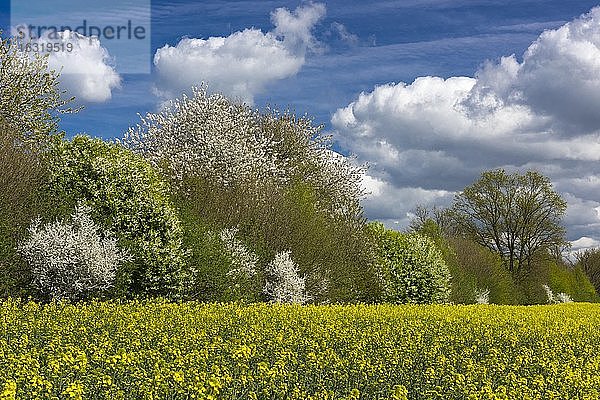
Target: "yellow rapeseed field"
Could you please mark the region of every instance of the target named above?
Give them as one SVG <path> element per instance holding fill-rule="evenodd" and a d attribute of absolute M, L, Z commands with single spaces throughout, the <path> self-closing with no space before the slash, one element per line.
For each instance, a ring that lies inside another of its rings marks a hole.
<path fill-rule="evenodd" d="M 47 305 L 10 300 L 0 303 L 0 399 L 397 399 L 600 399 L 600 306 L 588 304 L 522 307 L 494 306 L 394 306 L 388 305 L 301 306 L 177 303 L 159 301 L 137 302 L 98 302 L 74 305 L 55 303 Z"/>

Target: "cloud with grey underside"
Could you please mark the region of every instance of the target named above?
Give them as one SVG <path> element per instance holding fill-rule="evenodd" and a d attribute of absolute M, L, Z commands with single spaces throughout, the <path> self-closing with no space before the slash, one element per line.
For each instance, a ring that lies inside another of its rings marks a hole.
<path fill-rule="evenodd" d="M 555 187 L 569 203 L 565 221 L 568 231 L 568 237 L 578 245 L 600 242 L 600 104 L 600 7 L 558 28 L 544 31 L 519 57 L 512 55 L 483 63 L 473 77 L 419 77 L 411 83 L 389 83 L 360 94 L 351 103 L 335 112 L 331 120 L 336 141 L 346 150 L 371 165 L 365 185 L 372 193 L 364 202 L 367 215 L 399 228 L 406 226 L 412 209 L 419 203 L 446 205 L 452 201 L 452 194 L 476 180 L 482 171 L 500 167 L 512 171 L 538 170 L 551 178 Z"/>

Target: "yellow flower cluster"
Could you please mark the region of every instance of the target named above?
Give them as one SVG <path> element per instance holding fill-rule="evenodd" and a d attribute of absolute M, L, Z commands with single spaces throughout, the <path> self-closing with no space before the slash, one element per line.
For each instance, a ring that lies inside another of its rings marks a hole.
<path fill-rule="evenodd" d="M 8 300 L 0 303 L 0 399 L 390 399 L 600 399 L 600 306 L 589 304 L 523 307 L 497 306 L 420 306 L 363 305 L 325 306 L 170 303 L 160 300 L 144 302 L 97 302 L 73 305 L 62 303 L 44 305 Z"/>

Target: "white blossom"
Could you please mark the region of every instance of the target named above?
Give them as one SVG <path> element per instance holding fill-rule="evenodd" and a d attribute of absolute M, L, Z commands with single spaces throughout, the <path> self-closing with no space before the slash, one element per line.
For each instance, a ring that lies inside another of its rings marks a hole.
<path fill-rule="evenodd" d="M 192 97 L 185 96 L 171 102 L 159 113 L 146 115 L 136 127 L 129 128 L 121 144 L 137 153 L 141 154 L 166 175 L 177 185 L 187 177 L 199 177 L 224 186 L 243 184 L 250 189 L 268 181 L 281 188 L 296 180 L 308 181 L 316 192 L 320 208 L 334 215 L 346 215 L 355 216 L 361 213 L 359 200 L 365 193 L 361 185 L 365 169 L 355 165 L 353 160 L 331 150 L 331 136 L 321 135 L 322 126 L 314 126 L 308 117 L 299 118 L 289 113 L 280 114 L 276 111 L 268 110 L 262 114 L 243 104 L 236 104 L 220 94 L 207 94 L 207 87 L 194 88 Z"/>
<path fill-rule="evenodd" d="M 19 250 L 30 266 L 33 277 L 33 286 L 45 296 L 54 299 L 80 299 L 93 294 L 98 293 L 111 287 L 114 281 L 117 268 L 121 263 L 129 259 L 126 253 L 117 247 L 117 241 L 110 233 L 102 231 L 94 222 L 90 216 L 91 209 L 84 205 L 79 205 L 72 214 L 70 222 L 58 221 L 41 226 L 39 219 L 35 220 L 29 230 L 29 238 L 19 245 Z"/>
<path fill-rule="evenodd" d="M 573 301 L 573 300 L 570 295 L 562 292 L 556 296 L 558 304 L 559 303 L 572 303 Z"/>
<path fill-rule="evenodd" d="M 278 165 L 277 156 L 273 149 L 274 144 L 269 138 L 261 134 L 254 111 L 245 106 L 231 102 L 221 94 L 206 94 L 206 87 L 194 88 L 192 98 L 185 95 L 180 99 L 170 102 L 162 112 L 154 114 L 150 113 L 146 115 L 138 126 L 129 129 L 123 141 L 125 146 L 141 154 L 176 183 L 189 176 L 198 176 L 215 181 L 221 185 L 228 186 L 234 183 L 257 181 L 274 177 L 283 178 Z"/>
<path fill-rule="evenodd" d="M 476 290 L 475 295 L 475 303 L 478 304 L 489 304 L 489 298 L 490 290 L 486 288 L 487 289 L 480 290 Z"/>
<path fill-rule="evenodd" d="M 298 276 L 298 270 L 296 265 L 291 258 L 291 252 L 282 252 L 277 254 L 272 262 L 266 267 L 267 280 L 263 291 L 271 301 L 279 303 L 296 303 L 303 304 L 308 300 L 305 291 L 305 277 Z"/>
<path fill-rule="evenodd" d="M 563 293 L 554 294 L 550 287 L 548 285 L 544 284 L 545 285 L 542 285 L 546 293 L 547 297 L 547 304 L 569 303 L 573 302 L 573 300 L 569 294 Z"/>
<path fill-rule="evenodd" d="M 243 242 L 236 238 L 236 236 L 238 229 L 234 228 L 222 230 L 219 235 L 221 242 L 232 258 L 232 269 L 226 274 L 229 276 L 244 276 L 249 278 L 254 276 L 256 273 L 258 261 L 257 255 L 248 249 Z"/>

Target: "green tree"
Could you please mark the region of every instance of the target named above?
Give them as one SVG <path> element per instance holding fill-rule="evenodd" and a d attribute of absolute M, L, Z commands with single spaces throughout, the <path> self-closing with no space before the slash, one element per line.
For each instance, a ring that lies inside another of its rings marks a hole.
<path fill-rule="evenodd" d="M 591 249 L 587 249 L 584 251 L 576 254 L 576 266 L 582 269 L 588 277 L 592 284 L 594 285 L 596 292 L 600 294 L 600 248 L 595 248 Z"/>
<path fill-rule="evenodd" d="M 32 219 L 41 214 L 45 214 L 50 202 L 44 200 L 44 190 L 48 177 L 44 161 L 38 152 L 27 143 L 23 143 L 20 134 L 3 122 L 0 117 L 0 296 L 4 297 L 10 295 L 21 296 L 26 294 L 25 290 L 29 281 L 27 267 L 16 251 L 18 242 L 25 236 Z"/>
<path fill-rule="evenodd" d="M 381 223 L 376 222 L 368 224 L 368 230 L 373 240 L 378 254 L 379 274 L 382 281 L 384 300 L 397 304 L 408 303 L 441 303 L 449 301 L 451 292 L 450 286 L 451 278 L 448 268 L 439 250 L 433 241 L 427 237 L 415 233 L 407 234 L 385 228 Z"/>
<path fill-rule="evenodd" d="M 446 237 L 457 236 L 461 236 L 461 227 L 457 223 L 453 210 L 451 208 L 437 207 L 439 206 L 428 207 L 424 205 L 418 205 L 412 212 L 413 216 L 410 221 L 408 229 L 409 232 L 415 232 L 420 233 L 423 229 L 427 233 L 433 233 L 432 228 L 437 233 Z"/>
<path fill-rule="evenodd" d="M 561 224 L 561 220 L 566 210 L 566 203 L 557 192 L 555 192 L 549 179 L 537 171 L 529 171 L 524 174 L 514 173 L 509 175 L 502 169 L 484 172 L 479 180 L 466 188 L 456 196 L 453 208 L 455 217 L 464 233 L 470 238 L 500 255 L 511 273 L 516 274 L 527 271 L 536 257 L 553 253 L 565 244 L 565 229 Z"/>
<path fill-rule="evenodd" d="M 71 141 L 62 141 L 56 145 L 52 159 L 51 178 L 51 190 L 58 203 L 62 203 L 69 212 L 80 200 L 92 207 L 92 217 L 105 228 L 114 232 L 121 246 L 129 251 L 133 258 L 133 264 L 117 273 L 117 286 L 129 293 L 172 296 L 181 294 L 185 280 L 185 255 L 181 224 L 176 211 L 170 200 L 168 186 L 146 160 L 119 145 L 106 143 L 99 139 L 94 139 L 84 136 L 77 136 Z"/>

